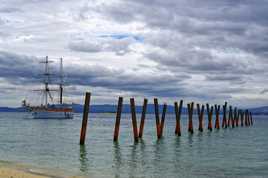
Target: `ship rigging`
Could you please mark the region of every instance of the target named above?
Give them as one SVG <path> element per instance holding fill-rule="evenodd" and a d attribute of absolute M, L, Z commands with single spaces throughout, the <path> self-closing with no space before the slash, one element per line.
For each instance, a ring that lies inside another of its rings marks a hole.
<path fill-rule="evenodd" d="M 36 91 L 40 91 L 42 94 L 41 105 L 39 106 L 31 106 L 29 103 L 28 105 L 24 99 L 23 104 L 23 105 L 27 110 L 31 112 L 34 118 L 42 118 L 44 119 L 49 118 L 68 119 L 73 118 L 73 111 L 72 106 L 67 104 L 63 103 L 63 90 L 64 82 L 63 77 L 64 79 L 63 70 L 63 60 L 64 59 L 60 58 L 59 80 L 58 89 L 51 89 L 49 85 L 51 84 L 51 75 L 49 67 L 49 63 L 50 63 L 54 62 L 48 59 L 48 56 L 46 56 L 45 60 L 40 62 L 44 64 L 45 64 L 45 70 L 43 74 L 44 78 L 43 79 L 44 88 L 43 89 L 33 90 Z M 54 99 L 52 95 L 51 91 L 55 91 L 59 92 L 59 99 L 57 104 L 54 103 Z"/>

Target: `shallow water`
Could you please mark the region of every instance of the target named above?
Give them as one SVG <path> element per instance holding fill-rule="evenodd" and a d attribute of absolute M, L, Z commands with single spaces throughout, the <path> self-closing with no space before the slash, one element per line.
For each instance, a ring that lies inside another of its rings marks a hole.
<path fill-rule="evenodd" d="M 113 131 L 115 119 L 115 114 L 90 114 L 86 143 L 84 147 L 79 146 L 79 140 L 82 114 L 76 114 L 74 120 L 39 120 L 31 119 L 27 113 L 0 113 L 0 160 L 20 162 L 40 167 L 64 170 L 72 174 L 93 177 L 268 177 L 268 120 L 267 116 L 254 116 L 255 121 L 253 126 L 249 127 L 243 127 L 214 130 L 211 133 L 206 130 L 202 133 L 197 132 L 197 116 L 194 117 L 195 131 L 193 135 L 187 134 L 187 120 L 185 115 L 182 119 L 182 137 L 177 137 L 174 135 L 175 123 L 174 115 L 167 115 L 164 131 L 164 136 L 161 140 L 157 140 L 156 133 L 154 115 L 147 115 L 144 131 L 144 138 L 137 143 L 134 143 L 132 133 L 131 116 L 127 114 L 122 115 L 119 140 L 118 143 L 113 143 Z"/>

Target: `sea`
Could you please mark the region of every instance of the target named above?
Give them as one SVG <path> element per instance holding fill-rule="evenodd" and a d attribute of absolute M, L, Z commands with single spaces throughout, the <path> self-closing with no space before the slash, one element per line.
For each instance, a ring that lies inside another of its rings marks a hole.
<path fill-rule="evenodd" d="M 126 113 L 122 115 L 118 142 L 113 142 L 113 133 L 115 121 L 115 113 L 90 113 L 88 123 L 86 142 L 84 146 L 79 146 L 80 131 L 82 119 L 82 114 L 75 114 L 74 119 L 67 120 L 47 119 L 32 119 L 30 114 L 26 113 L 0 113 L 0 163 L 5 164 L 20 163 L 50 170 L 58 170 L 70 175 L 78 175 L 91 178 L 123 178 L 127 177 L 136 178 L 150 177 L 155 178 L 184 178 L 191 177 L 204 178 L 211 177 L 215 178 L 228 177 L 251 177 L 253 178 L 268 177 L 268 116 L 253 116 L 254 121 L 253 126 L 247 127 L 239 127 L 215 130 L 211 131 L 207 131 L 207 119 L 205 116 L 204 132 L 199 132 L 197 128 L 198 122 L 197 116 L 194 114 L 194 133 L 190 135 L 187 131 L 187 127 L 188 119 L 187 115 L 182 115 L 181 122 L 182 130 L 181 137 L 174 135 L 175 125 L 175 114 L 167 114 L 162 138 L 158 140 L 156 135 L 155 118 L 154 114 L 150 114 L 146 115 L 145 125 L 143 138 L 134 143 L 132 128 L 131 115 Z M 138 126 L 140 121 L 140 116 L 138 113 Z"/>

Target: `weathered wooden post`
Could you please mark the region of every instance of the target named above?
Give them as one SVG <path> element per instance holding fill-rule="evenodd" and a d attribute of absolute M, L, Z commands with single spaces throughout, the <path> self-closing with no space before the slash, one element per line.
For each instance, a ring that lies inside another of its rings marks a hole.
<path fill-rule="evenodd" d="M 204 112 L 204 105 L 201 106 L 201 110 L 200 107 L 200 106 L 201 105 L 197 104 L 197 109 L 199 122 L 199 126 L 198 130 L 201 132 L 203 132 L 203 126 Z"/>
<path fill-rule="evenodd" d="M 248 126 L 248 110 L 246 110 L 245 113 L 245 126 Z"/>
<path fill-rule="evenodd" d="M 115 142 L 118 141 L 119 131 L 120 125 L 121 115 L 123 104 L 123 97 L 119 97 L 118 102 L 117 108 L 116 119 L 114 130 L 114 139 L 113 139 Z"/>
<path fill-rule="evenodd" d="M 235 122 L 237 113 L 237 108 L 235 106 L 234 111 L 234 113 L 232 119 L 232 128 L 236 127 L 235 126 Z"/>
<path fill-rule="evenodd" d="M 240 126 L 239 125 L 239 117 L 241 110 L 239 108 L 236 115 L 235 124 L 236 122 L 236 127 Z"/>
<path fill-rule="evenodd" d="M 86 134 L 87 128 L 88 117 L 90 101 L 91 94 L 90 92 L 86 92 L 85 96 L 85 100 L 83 113 L 83 117 L 81 129 L 80 136 L 80 145 L 84 145 L 85 143 Z"/>
<path fill-rule="evenodd" d="M 248 110 L 248 126 L 250 126 L 250 112 Z"/>
<path fill-rule="evenodd" d="M 223 117 L 222 124 L 222 128 L 227 128 L 227 123 L 226 114 L 227 106 L 227 102 L 225 102 L 225 104 L 223 106 Z"/>
<path fill-rule="evenodd" d="M 163 109 L 162 113 L 161 122 L 159 118 L 159 114 L 158 99 L 156 98 L 154 98 L 155 114 L 156 120 L 156 124 L 157 136 L 159 140 L 162 136 L 163 129 L 164 127 L 165 117 L 167 106 L 166 102 L 165 104 L 164 102 Z"/>
<path fill-rule="evenodd" d="M 194 130 L 193 132 L 193 123 L 192 119 L 194 106 L 194 102 L 193 102 L 189 104 L 187 104 L 188 110 L 189 119 L 188 126 L 188 132 L 192 134 L 193 134 Z"/>
<path fill-rule="evenodd" d="M 148 100 L 145 98 L 143 103 L 143 107 L 142 112 L 140 124 L 139 135 L 140 138 L 142 138 L 143 134 L 145 120 L 147 107 Z"/>
<path fill-rule="evenodd" d="M 160 133 L 159 138 L 161 138 L 163 134 L 164 125 L 165 121 L 165 117 L 167 108 L 167 104 L 165 103 L 164 102 L 163 109 L 161 118 L 160 129 Z"/>
<path fill-rule="evenodd" d="M 154 98 L 154 104 L 155 112 L 156 126 L 157 136 L 159 139 L 160 135 L 160 122 L 159 119 L 160 121 L 159 116 L 159 112 L 158 103 L 158 99 L 156 98 Z"/>
<path fill-rule="evenodd" d="M 251 111 L 250 113 L 250 122 L 252 126 L 253 124 L 253 119 Z"/>
<path fill-rule="evenodd" d="M 229 112 L 228 123 L 227 124 L 229 128 L 230 126 L 233 118 L 232 107 L 232 106 L 229 106 Z"/>
<path fill-rule="evenodd" d="M 206 105 L 207 109 L 208 121 L 208 130 L 212 131 L 212 121 L 213 111 L 213 107 L 212 105 L 210 110 L 210 108 L 208 102 Z"/>
<path fill-rule="evenodd" d="M 252 115 L 250 111 L 249 112 L 249 123 L 250 127 L 252 125 L 251 118 L 252 120 Z"/>
<path fill-rule="evenodd" d="M 249 126 L 251 126 L 251 122 L 250 117 L 251 112 L 249 110 L 248 120 Z"/>
<path fill-rule="evenodd" d="M 176 116 L 176 121 L 175 134 L 179 136 L 181 136 L 180 120 L 183 103 L 183 100 L 180 100 L 180 104 L 179 107 L 177 102 L 174 103 L 175 114 Z"/>
<path fill-rule="evenodd" d="M 130 105 L 132 118 L 133 134 L 135 143 L 136 142 L 138 141 L 138 130 L 137 126 L 136 113 L 135 102 L 134 98 L 130 98 Z"/>
<path fill-rule="evenodd" d="M 244 125 L 244 111 L 242 109 L 240 112 L 240 117 L 241 121 L 240 119 L 241 127 L 245 126 Z"/>
<path fill-rule="evenodd" d="M 247 123 L 249 127 L 250 125 L 250 113 L 247 109 Z"/>
<path fill-rule="evenodd" d="M 215 103 L 215 116 L 216 114 L 215 127 L 216 129 L 220 129 L 220 117 L 219 119 L 220 115 L 219 117 L 220 113 L 220 105 L 216 105 Z"/>
<path fill-rule="evenodd" d="M 249 113 L 249 109 L 248 112 L 248 118 L 247 116 L 248 120 L 247 123 L 248 121 L 248 126 L 250 126 L 250 120 L 249 116 L 250 118 Z"/>

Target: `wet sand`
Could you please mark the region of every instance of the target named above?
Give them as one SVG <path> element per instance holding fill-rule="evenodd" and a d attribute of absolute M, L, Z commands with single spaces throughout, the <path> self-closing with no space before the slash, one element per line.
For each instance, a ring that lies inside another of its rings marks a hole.
<path fill-rule="evenodd" d="M 0 165 L 0 178 L 81 178 L 83 177 L 75 176 L 70 176 L 62 175 L 58 173 L 48 172 L 49 171 L 33 168 L 29 168 L 24 166 L 14 165 Z"/>

